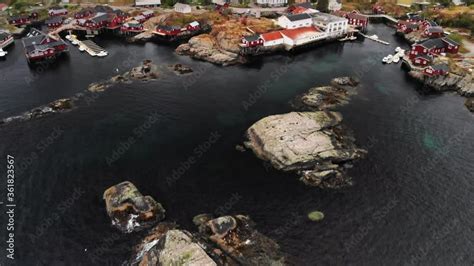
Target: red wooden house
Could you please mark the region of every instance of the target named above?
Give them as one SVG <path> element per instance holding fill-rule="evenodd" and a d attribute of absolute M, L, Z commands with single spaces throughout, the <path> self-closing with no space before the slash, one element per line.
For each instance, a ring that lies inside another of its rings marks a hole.
<path fill-rule="evenodd" d="M 348 19 L 348 24 L 353 25 L 357 27 L 366 28 L 368 25 L 369 20 L 367 16 L 361 14 L 356 11 L 352 11 L 352 12 L 347 13 L 345 17 Z"/>
<path fill-rule="evenodd" d="M 6 32 L 0 32 L 0 49 L 6 48 L 8 46 L 14 42 L 14 38 L 13 35 Z"/>
<path fill-rule="evenodd" d="M 19 15 L 17 16 L 13 16 L 8 18 L 9 25 L 10 24 L 16 26 L 21 26 L 30 24 L 31 22 L 30 16 L 26 15 Z"/>
<path fill-rule="evenodd" d="M 372 10 L 373 13 L 376 14 L 385 14 L 384 8 L 380 5 L 377 4 L 373 5 Z"/>
<path fill-rule="evenodd" d="M 444 35 L 444 31 L 442 27 L 438 26 L 433 26 L 435 27 L 429 27 L 424 30 L 423 35 L 426 37 L 432 38 L 436 38 L 443 37 Z"/>
<path fill-rule="evenodd" d="M 142 32 L 144 31 L 144 27 L 143 24 L 142 24 L 137 21 L 130 21 L 128 22 L 123 24 L 120 29 L 123 32 Z"/>
<path fill-rule="evenodd" d="M 137 15 L 139 16 L 136 16 L 132 19 L 139 22 L 140 23 L 142 23 L 146 21 L 147 19 L 146 17 L 142 15 Z"/>
<path fill-rule="evenodd" d="M 54 38 L 34 28 L 32 28 L 25 38 L 22 39 L 22 41 L 27 59 L 29 62 L 33 62 L 45 59 L 53 59 L 57 55 L 68 51 L 67 44 L 63 40 Z"/>
<path fill-rule="evenodd" d="M 434 65 L 426 67 L 423 71 L 424 74 L 428 76 L 434 76 L 445 75 L 449 74 L 449 66 L 446 64 L 436 64 L 438 65 Z"/>
<path fill-rule="evenodd" d="M 106 27 L 109 19 L 108 14 L 104 13 L 97 13 L 96 15 L 83 21 L 79 22 L 81 27 L 82 26 L 83 26 L 88 28 L 94 30 L 100 29 Z"/>
<path fill-rule="evenodd" d="M 459 44 L 449 38 L 445 37 L 446 38 L 436 38 L 427 40 L 421 43 L 412 44 L 412 48 L 408 56 L 411 58 L 419 54 L 429 54 L 438 55 L 441 53 L 447 53 L 456 54 L 459 48 Z"/>
<path fill-rule="evenodd" d="M 94 13 L 95 12 L 91 9 L 83 9 L 81 10 L 76 13 L 75 12 L 74 18 L 77 19 L 82 19 L 87 18 L 93 15 Z"/>
<path fill-rule="evenodd" d="M 182 31 L 181 27 L 175 26 L 162 25 L 158 25 L 156 29 L 156 33 L 160 35 L 167 36 L 175 36 L 182 32 Z"/>
<path fill-rule="evenodd" d="M 200 25 L 199 22 L 195 21 L 194 21 L 190 23 L 186 26 L 186 29 L 189 31 L 195 31 L 200 29 Z"/>
<path fill-rule="evenodd" d="M 148 10 L 144 11 L 140 14 L 143 16 L 147 19 L 151 18 L 152 17 L 155 15 L 153 11 L 151 10 Z"/>
<path fill-rule="evenodd" d="M 55 16 L 46 20 L 45 23 L 46 24 L 48 28 L 56 28 L 62 25 L 63 24 L 63 20 L 62 17 L 56 16 Z"/>
<path fill-rule="evenodd" d="M 419 66 L 425 66 L 429 65 L 432 61 L 433 59 L 430 55 L 424 54 L 420 54 L 415 56 L 411 59 L 411 60 L 414 65 Z"/>
<path fill-rule="evenodd" d="M 414 22 L 418 23 L 423 21 L 424 20 L 420 15 L 416 14 L 408 14 L 407 17 L 408 15 L 407 21 L 410 22 Z"/>
<path fill-rule="evenodd" d="M 419 24 L 417 23 L 412 22 L 404 20 L 399 20 L 397 23 L 397 32 L 401 32 L 406 34 L 417 30 L 419 29 Z"/>
<path fill-rule="evenodd" d="M 241 39 L 241 46 L 246 47 L 255 47 L 260 46 L 264 44 L 264 41 L 259 34 L 255 34 L 257 35 L 245 36 L 244 35 Z"/>
<path fill-rule="evenodd" d="M 437 23 L 431 20 L 425 20 L 421 23 L 421 27 L 424 29 L 431 27 L 434 27 L 439 26 Z"/>

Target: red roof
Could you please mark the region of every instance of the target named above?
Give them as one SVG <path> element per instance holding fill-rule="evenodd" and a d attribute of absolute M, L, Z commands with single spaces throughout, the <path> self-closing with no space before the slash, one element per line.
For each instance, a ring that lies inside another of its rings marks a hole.
<path fill-rule="evenodd" d="M 309 9 L 299 6 L 295 8 L 294 8 L 291 13 L 294 14 L 299 14 L 303 13 Z"/>
<path fill-rule="evenodd" d="M 265 41 L 271 41 L 279 39 L 283 38 L 282 37 L 281 33 L 278 31 L 274 31 L 276 32 L 270 32 L 262 34 L 261 33 L 261 38 Z"/>
<path fill-rule="evenodd" d="M 302 27 L 301 28 L 282 30 L 281 33 L 289 38 L 294 40 L 297 39 L 303 35 L 311 33 L 316 33 L 320 30 L 315 27 Z"/>

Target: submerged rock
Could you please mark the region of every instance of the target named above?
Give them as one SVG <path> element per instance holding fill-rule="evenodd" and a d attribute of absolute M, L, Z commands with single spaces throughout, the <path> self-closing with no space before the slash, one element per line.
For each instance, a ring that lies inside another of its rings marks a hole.
<path fill-rule="evenodd" d="M 213 219 L 206 223 L 207 230 L 203 232 L 205 236 L 215 244 L 228 256 L 238 264 L 245 265 L 285 265 L 285 259 L 279 248 L 278 244 L 256 230 L 253 221 L 247 216 L 239 215 L 233 216 L 224 216 Z M 232 265 L 236 263 L 229 263 Z"/>
<path fill-rule="evenodd" d="M 323 215 L 325 214 L 319 211 L 313 211 L 309 213 L 308 214 L 308 218 L 312 221 L 319 221 L 323 220 L 325 216 Z"/>
<path fill-rule="evenodd" d="M 173 71 L 179 74 L 185 74 L 193 72 L 192 68 L 188 66 L 180 64 L 174 64 L 169 66 Z"/>
<path fill-rule="evenodd" d="M 340 77 L 338 78 L 334 78 L 331 82 L 332 86 L 327 86 L 315 87 L 310 89 L 306 92 L 301 95 L 297 96 L 292 102 L 292 106 L 298 109 L 305 110 L 321 110 L 334 109 L 334 108 L 348 103 L 351 95 L 355 94 L 355 88 L 359 83 L 359 81 L 353 78 L 349 77 Z"/>
<path fill-rule="evenodd" d="M 165 211 L 161 204 L 156 202 L 151 196 L 143 196 L 132 183 L 126 181 L 111 187 L 105 191 L 103 197 L 106 203 L 107 212 L 112 221 L 112 225 L 123 232 L 128 233 L 152 226 L 159 221 L 164 219 L 165 215 Z"/>

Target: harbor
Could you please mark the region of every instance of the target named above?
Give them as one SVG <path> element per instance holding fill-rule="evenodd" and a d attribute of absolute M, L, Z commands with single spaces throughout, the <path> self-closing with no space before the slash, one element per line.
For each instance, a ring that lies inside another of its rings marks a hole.
<path fill-rule="evenodd" d="M 101 47 L 91 40 L 86 40 L 82 41 L 78 39 L 76 35 L 72 34 L 68 34 L 65 38 L 69 40 L 74 46 L 78 46 L 79 51 L 83 52 L 87 52 L 90 56 L 95 57 L 104 57 L 108 55 L 108 53 L 105 49 Z"/>

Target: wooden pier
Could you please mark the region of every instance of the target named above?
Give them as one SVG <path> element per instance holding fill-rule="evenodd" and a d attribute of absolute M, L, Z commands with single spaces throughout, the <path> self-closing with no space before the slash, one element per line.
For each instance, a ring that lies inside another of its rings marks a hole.
<path fill-rule="evenodd" d="M 90 40 L 81 41 L 79 45 L 83 45 L 81 46 L 85 47 L 85 51 L 91 55 L 92 56 L 97 56 L 102 53 L 106 53 L 106 50 Z"/>
<path fill-rule="evenodd" d="M 389 45 L 390 43 L 379 39 L 372 36 L 367 35 L 361 32 L 359 32 L 360 35 L 366 38 L 371 40 L 385 45 Z"/>

